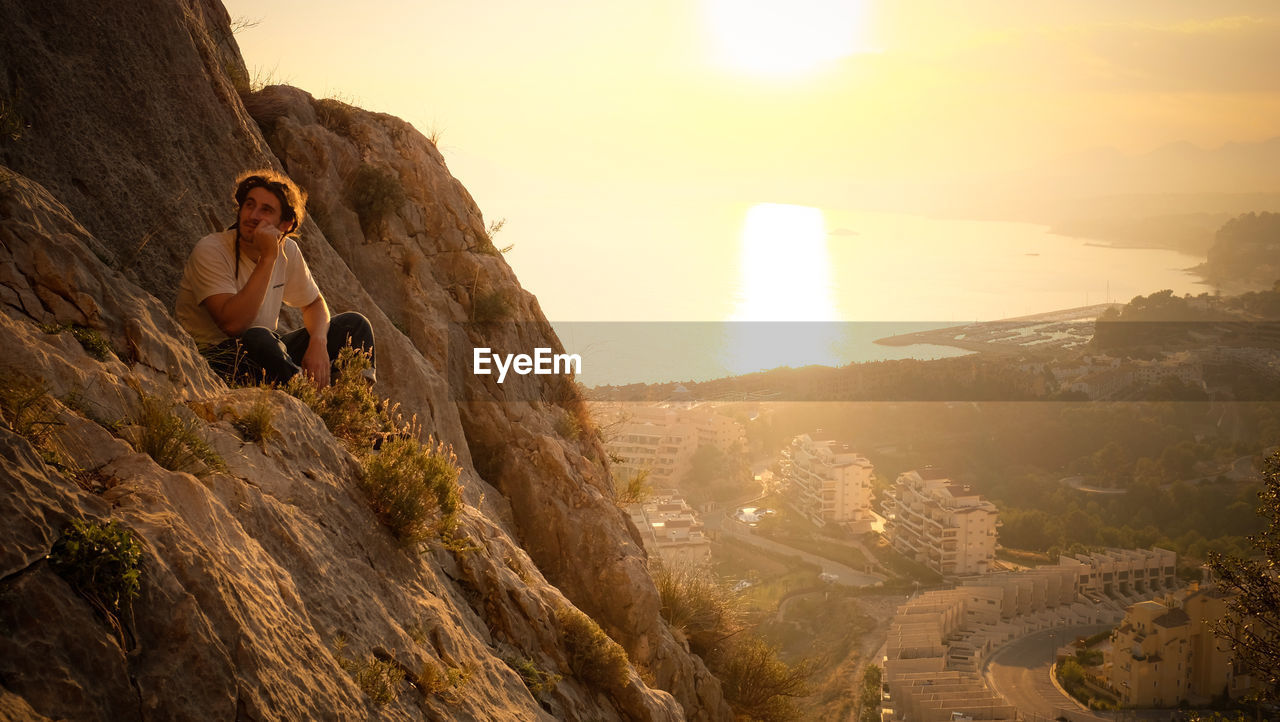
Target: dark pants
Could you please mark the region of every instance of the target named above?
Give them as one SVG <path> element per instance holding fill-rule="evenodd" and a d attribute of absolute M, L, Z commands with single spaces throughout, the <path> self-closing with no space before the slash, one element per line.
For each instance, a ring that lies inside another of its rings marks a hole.
<path fill-rule="evenodd" d="M 301 370 L 300 364 L 310 342 L 310 335 L 305 327 L 281 336 L 266 328 L 254 326 L 248 329 L 238 338 L 230 339 L 202 351 L 213 369 L 229 383 L 262 383 L 284 384 Z M 361 313 L 350 312 L 331 317 L 327 338 L 327 347 L 333 378 L 337 375 L 336 361 L 342 348 L 348 346 L 367 351 L 372 365 L 374 350 L 374 335 L 369 321 Z"/>

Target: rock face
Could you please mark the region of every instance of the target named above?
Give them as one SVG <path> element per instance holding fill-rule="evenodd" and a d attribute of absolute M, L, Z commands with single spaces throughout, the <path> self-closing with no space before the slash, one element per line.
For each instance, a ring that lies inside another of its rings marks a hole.
<path fill-rule="evenodd" d="M 560 346 L 533 297 L 523 291 L 488 236 L 481 213 L 430 142 L 405 123 L 277 86 L 250 94 L 225 10 L 216 2 L 145 0 L 113 10 L 25 0 L 0 6 L 0 103 L 11 131 L 0 139 L 0 329 L 4 393 L 34 389 L 40 433 L 8 423 L 0 431 L 0 716 L 90 719 L 170 718 L 722 719 L 729 716 L 717 682 L 668 630 L 634 530 L 615 506 L 605 455 L 570 383 L 526 381 L 506 391 L 450 366 L 449 345 L 477 344 L 510 351 Z M 313 217 L 302 227 L 302 248 L 333 311 L 360 310 L 371 318 L 378 338 L 379 389 L 457 452 L 465 500 L 457 545 L 408 552 L 377 522 L 357 484 L 360 467 L 307 408 L 281 392 L 228 388 L 212 375 L 169 311 L 184 258 L 197 238 L 232 221 L 230 182 L 241 170 L 265 166 L 281 167 L 310 192 Z M 119 520 L 145 542 L 141 594 L 116 626 L 50 569 L 46 556 L 71 519 Z M 169 402 L 226 461 L 227 469 L 201 475 L 166 470 L 131 445 L 119 426 L 138 416 L 143 395 Z M 632 666 L 626 684 L 604 692 L 574 676 L 557 609 L 580 607 L 627 650 Z M 261 443 L 245 443 L 232 424 L 256 403 L 267 403 L 278 435 Z M 375 703 L 353 669 L 376 664 L 403 672 L 390 702 Z M 65 326 L 95 330 L 113 350 L 95 359 Z M 529 691 L 517 668 L 562 676 L 549 690 Z M 447 683 L 423 684 L 423 669 L 436 670 Z M 371 182 L 387 197 L 367 198 Z"/>

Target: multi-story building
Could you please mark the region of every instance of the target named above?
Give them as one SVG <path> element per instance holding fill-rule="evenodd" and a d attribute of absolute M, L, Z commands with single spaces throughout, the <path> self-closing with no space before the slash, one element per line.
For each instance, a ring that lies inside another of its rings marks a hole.
<path fill-rule="evenodd" d="M 791 443 L 789 463 L 785 466 L 791 485 L 792 501 L 797 510 L 819 527 L 830 523 L 870 527 L 871 481 L 874 469 L 872 463 L 848 447 L 818 433 L 798 435 Z"/>
<path fill-rule="evenodd" d="M 697 437 L 694 428 L 684 424 L 662 425 L 629 422 L 622 425 L 614 438 L 607 443 L 606 449 L 615 460 L 613 467 L 615 477 L 620 480 L 626 480 L 644 472 L 649 475 L 649 485 L 656 487 L 675 487 L 691 469 L 693 455 L 697 448 Z"/>
<path fill-rule="evenodd" d="M 991 569 L 994 560 L 998 521 L 997 508 L 967 486 L 954 482 L 939 471 L 927 467 L 923 470 L 903 472 L 894 483 L 893 497 L 884 504 L 886 520 L 885 533 L 891 544 L 902 553 L 947 576 L 985 573 Z"/>
<path fill-rule="evenodd" d="M 675 490 L 662 490 L 656 492 L 645 503 L 633 504 L 628 507 L 632 521 L 640 532 L 645 547 L 651 557 L 658 556 L 664 563 L 679 565 L 704 565 L 710 563 L 710 541 L 704 532 L 703 525 L 699 518 Z"/>
<path fill-rule="evenodd" d="M 647 423 L 663 427 L 687 426 L 692 428 L 699 446 L 710 445 L 727 454 L 736 447 L 745 448 L 746 436 L 744 427 L 737 421 L 716 411 L 714 406 L 704 403 L 692 403 L 686 404 L 665 403 L 648 406 L 629 406 L 623 411 L 632 423 Z"/>
<path fill-rule="evenodd" d="M 1172 590 L 1177 586 L 1176 569 L 1176 554 L 1172 551 L 1156 547 L 1146 550 L 1118 549 L 1111 548 L 1096 552 L 1060 557 L 1059 564 L 1074 566 L 1078 571 L 1080 592 L 1087 595 L 1125 596 L 1153 591 Z"/>
<path fill-rule="evenodd" d="M 1213 634 L 1213 624 L 1228 615 L 1225 595 L 1214 588 L 1193 592 L 1180 607 L 1171 607 L 1157 601 L 1144 601 L 1129 607 L 1123 622 L 1112 635 L 1112 647 L 1105 652 L 1104 673 L 1110 686 L 1117 692 L 1123 705 L 1137 707 L 1172 707 L 1185 700 L 1202 703 L 1222 694 L 1237 697 L 1249 688 L 1251 679 L 1245 674 L 1237 674 L 1229 644 Z"/>
<path fill-rule="evenodd" d="M 700 446 L 712 445 L 724 453 L 745 450 L 746 438 L 742 425 L 705 404 L 677 404 L 666 403 L 657 405 L 600 405 L 592 410 L 602 424 L 617 423 L 617 428 L 605 445 L 611 456 L 621 460 L 614 464 L 614 474 L 619 480 L 628 479 L 647 470 L 651 484 L 659 487 L 678 486 L 692 467 L 692 457 Z"/>

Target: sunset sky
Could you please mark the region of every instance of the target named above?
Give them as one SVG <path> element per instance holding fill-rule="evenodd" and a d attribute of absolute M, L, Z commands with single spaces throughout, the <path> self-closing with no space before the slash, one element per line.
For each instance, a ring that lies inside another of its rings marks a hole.
<path fill-rule="evenodd" d="M 438 131 L 445 159 L 490 219 L 507 218 L 500 244 L 516 243 L 508 259 L 553 320 L 572 316 L 571 296 L 560 297 L 557 276 L 614 270 L 629 257 L 610 248 L 641 246 L 679 266 L 683 251 L 695 269 L 706 269 L 714 259 L 688 250 L 709 233 L 739 234 L 742 209 L 718 204 L 780 203 L 829 208 L 873 205 L 897 183 L 943 182 L 1023 167 L 1064 154 L 1105 146 L 1139 154 L 1179 140 L 1210 148 L 1231 141 L 1260 141 L 1280 133 L 1280 6 L 1264 0 L 1076 0 L 1052 3 L 1011 0 L 686 1 L 620 2 L 373 2 L 361 4 L 293 0 L 267 3 L 226 2 L 231 17 L 259 23 L 236 34 L 251 73 L 405 118 L 423 132 Z M 575 297 L 608 292 L 609 284 L 585 281 Z"/>

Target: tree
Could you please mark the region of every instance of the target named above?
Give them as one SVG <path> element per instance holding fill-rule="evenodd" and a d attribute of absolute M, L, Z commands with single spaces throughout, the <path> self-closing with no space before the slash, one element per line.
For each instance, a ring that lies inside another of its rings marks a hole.
<path fill-rule="evenodd" d="M 1237 659 L 1255 678 L 1262 701 L 1280 701 L 1280 573 L 1280 451 L 1264 460 L 1262 475 L 1263 487 L 1258 493 L 1261 504 L 1256 511 L 1264 519 L 1265 529 L 1247 538 L 1262 557 L 1248 559 L 1210 552 L 1210 566 L 1218 578 L 1220 588 L 1236 595 L 1228 603 L 1231 614 L 1216 624 L 1215 633 L 1231 643 Z"/>

